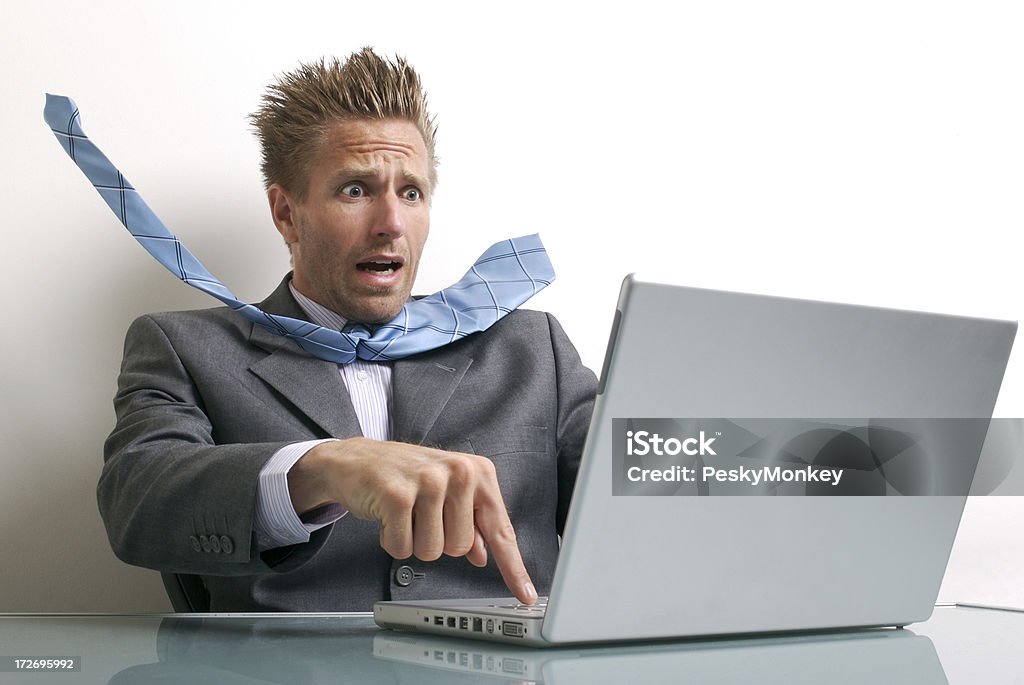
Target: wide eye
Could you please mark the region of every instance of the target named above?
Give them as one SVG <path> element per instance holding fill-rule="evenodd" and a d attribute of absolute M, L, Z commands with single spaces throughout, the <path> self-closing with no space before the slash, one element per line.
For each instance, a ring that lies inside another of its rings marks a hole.
<path fill-rule="evenodd" d="M 358 198 L 363 196 L 364 191 L 361 185 L 357 183 L 349 183 L 342 187 L 340 191 L 342 195 L 352 198 Z"/>
<path fill-rule="evenodd" d="M 421 199 L 421 193 L 419 189 L 415 188 L 409 188 L 404 191 L 403 195 L 404 199 L 410 202 L 415 202 Z"/>

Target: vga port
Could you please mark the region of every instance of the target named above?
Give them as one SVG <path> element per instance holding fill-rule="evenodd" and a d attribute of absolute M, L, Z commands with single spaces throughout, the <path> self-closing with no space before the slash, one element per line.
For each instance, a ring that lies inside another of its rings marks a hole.
<path fill-rule="evenodd" d="M 522 623 L 516 622 L 504 621 L 502 625 L 502 634 L 506 636 L 517 637 L 523 637 L 525 632 L 524 626 Z"/>

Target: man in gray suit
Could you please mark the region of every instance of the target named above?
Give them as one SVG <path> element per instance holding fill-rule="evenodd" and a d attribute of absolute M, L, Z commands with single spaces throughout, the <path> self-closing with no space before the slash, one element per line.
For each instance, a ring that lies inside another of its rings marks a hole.
<path fill-rule="evenodd" d="M 592 408 L 597 383 L 551 315 L 517 309 L 487 329 L 436 350 L 389 363 L 359 361 L 341 366 L 314 358 L 292 343 L 221 308 L 141 316 L 128 333 L 116 402 L 117 424 L 105 445 L 105 465 L 98 488 L 99 505 L 115 553 L 126 562 L 169 572 L 202 576 L 214 611 L 279 610 L 366 610 L 378 599 L 503 595 L 510 591 L 529 604 L 550 585 L 565 517 Z M 291 252 L 294 270 L 261 305 L 264 310 L 337 328 L 350 321 L 374 325 L 392 320 L 408 300 L 428 231 L 430 199 L 436 183 L 435 130 L 418 77 L 404 61 L 390 62 L 365 49 L 345 61 L 305 64 L 271 86 L 253 120 L 262 144 L 264 174 L 272 217 Z"/>

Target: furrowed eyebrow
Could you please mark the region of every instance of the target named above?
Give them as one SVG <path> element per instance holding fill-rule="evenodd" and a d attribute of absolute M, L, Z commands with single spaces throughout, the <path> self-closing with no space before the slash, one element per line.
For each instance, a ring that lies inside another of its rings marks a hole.
<path fill-rule="evenodd" d="M 415 186 L 429 195 L 433 191 L 429 180 L 417 174 L 410 172 L 406 173 L 403 173 L 403 177 L 407 182 L 407 183 Z"/>
<path fill-rule="evenodd" d="M 379 179 L 382 176 L 380 170 L 374 167 L 347 167 L 334 174 L 332 178 L 332 184 L 337 184 L 346 181 L 354 180 L 359 181 L 366 181 Z M 401 177 L 406 185 L 413 185 L 429 195 L 432 190 L 429 180 L 421 175 L 408 171 L 401 171 Z"/>

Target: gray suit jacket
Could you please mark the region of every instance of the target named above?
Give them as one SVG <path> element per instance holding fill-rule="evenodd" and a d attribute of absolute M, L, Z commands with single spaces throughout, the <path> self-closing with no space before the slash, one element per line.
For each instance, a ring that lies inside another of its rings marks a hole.
<path fill-rule="evenodd" d="M 310 357 L 291 342 L 249 322 L 225 308 L 147 315 L 136 320 L 128 331 L 115 406 L 117 422 L 105 445 L 105 463 L 98 487 L 99 505 L 114 552 L 126 562 L 163 571 L 202 575 L 210 592 L 212 611 L 296 610 L 313 611 L 368 610 L 376 599 L 508 595 L 494 564 L 477 570 L 464 559 L 443 557 L 434 563 L 391 559 L 379 546 L 378 524 L 347 516 L 312 535 L 310 542 L 259 554 L 253 532 L 257 476 L 266 461 L 284 445 L 305 439 L 360 436 L 359 424 L 336 365 Z M 562 529 L 597 386 L 557 322 L 541 312 L 517 310 L 490 328 L 445 347 L 393 363 L 393 439 L 486 456 L 493 461 L 527 568 L 542 595 L 548 591 L 558 551 L 556 534 Z M 268 311 L 298 318 L 306 318 L 288 291 L 287 278 L 261 306 Z M 412 583 L 398 569 L 412 566 Z"/>

